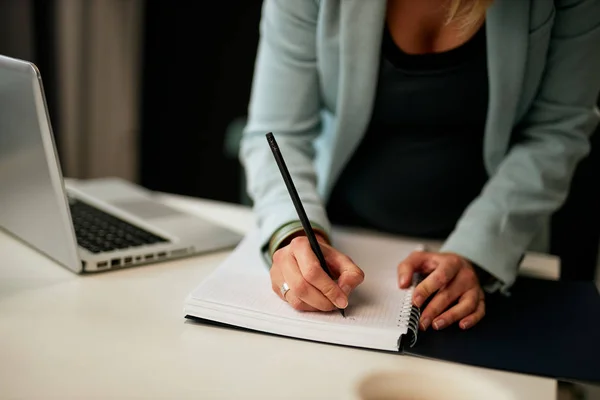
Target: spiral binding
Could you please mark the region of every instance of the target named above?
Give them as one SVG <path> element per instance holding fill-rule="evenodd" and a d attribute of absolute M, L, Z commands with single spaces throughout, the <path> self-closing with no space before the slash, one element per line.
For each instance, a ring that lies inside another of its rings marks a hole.
<path fill-rule="evenodd" d="M 408 327 L 410 333 L 410 347 L 412 347 L 416 344 L 420 317 L 420 311 L 419 307 L 412 305 L 411 309 Z"/>
<path fill-rule="evenodd" d="M 418 334 L 418 330 L 421 315 L 420 308 L 412 304 L 412 297 L 415 286 L 420 282 L 422 278 L 415 275 L 411 289 L 407 293 L 405 304 L 404 304 L 399 317 L 399 323 L 406 323 L 408 320 L 407 328 L 408 326 L 408 333 L 407 335 L 410 342 L 410 347 L 413 347 L 416 343 Z"/>

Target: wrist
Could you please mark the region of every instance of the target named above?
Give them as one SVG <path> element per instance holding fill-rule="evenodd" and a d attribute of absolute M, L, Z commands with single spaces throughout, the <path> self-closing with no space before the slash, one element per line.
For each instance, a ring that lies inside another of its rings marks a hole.
<path fill-rule="evenodd" d="M 465 257 L 457 254 L 460 258 L 468 264 L 473 270 L 478 279 L 479 282 L 482 287 L 492 282 L 493 282 L 494 278 L 491 274 L 481 267 L 480 265 Z"/>
<path fill-rule="evenodd" d="M 296 237 L 305 235 L 304 229 L 300 221 L 292 221 L 279 228 L 271 237 L 268 247 L 268 251 L 270 258 L 279 249 L 288 245 Z M 311 222 L 312 229 L 317 237 L 318 241 L 330 244 L 329 237 L 323 228 L 321 228 L 318 224 Z"/>
<path fill-rule="evenodd" d="M 301 236 L 306 236 L 305 230 L 301 230 L 287 236 L 286 236 L 279 246 L 279 248 L 287 246 L 294 238 Z M 318 241 L 324 243 L 329 244 L 329 242 L 325 234 L 318 230 L 317 229 L 313 229 L 313 230 Z"/>
<path fill-rule="evenodd" d="M 452 253 L 459 256 L 462 260 L 466 261 L 468 265 L 472 268 L 478 280 L 480 286 L 485 292 L 489 293 L 493 293 L 502 288 L 503 283 L 501 280 L 479 264 L 475 262 L 468 258 L 456 253 Z"/>

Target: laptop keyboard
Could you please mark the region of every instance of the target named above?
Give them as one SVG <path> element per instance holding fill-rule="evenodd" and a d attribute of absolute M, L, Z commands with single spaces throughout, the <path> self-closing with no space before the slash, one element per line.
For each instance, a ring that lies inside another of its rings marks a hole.
<path fill-rule="evenodd" d="M 158 236 L 109 214 L 81 201 L 73 199 L 69 199 L 70 209 L 78 244 L 93 253 L 106 252 L 151 244 L 168 242 L 168 240 Z"/>

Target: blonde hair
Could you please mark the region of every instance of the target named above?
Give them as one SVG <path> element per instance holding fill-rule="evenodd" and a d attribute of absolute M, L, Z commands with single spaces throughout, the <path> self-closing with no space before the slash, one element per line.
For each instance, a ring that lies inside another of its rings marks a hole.
<path fill-rule="evenodd" d="M 447 23 L 453 22 L 457 21 L 462 29 L 468 29 L 478 25 L 485 16 L 487 10 L 493 1 L 494 0 L 451 0 L 447 17 Z M 514 0 L 518 2 L 523 0 Z"/>

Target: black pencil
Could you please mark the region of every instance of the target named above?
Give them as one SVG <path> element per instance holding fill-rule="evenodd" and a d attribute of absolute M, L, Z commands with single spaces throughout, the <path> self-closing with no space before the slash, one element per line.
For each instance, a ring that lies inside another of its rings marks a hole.
<path fill-rule="evenodd" d="M 295 208 L 309 242 L 312 250 L 319 261 L 321 267 L 328 275 L 331 279 L 335 279 L 333 275 L 327 266 L 326 262 L 321 250 L 314 232 L 305 211 L 281 153 L 278 145 L 272 133 L 268 132 L 266 137 L 278 166 Z M 343 317 L 345 317 L 344 309 L 339 309 Z"/>

